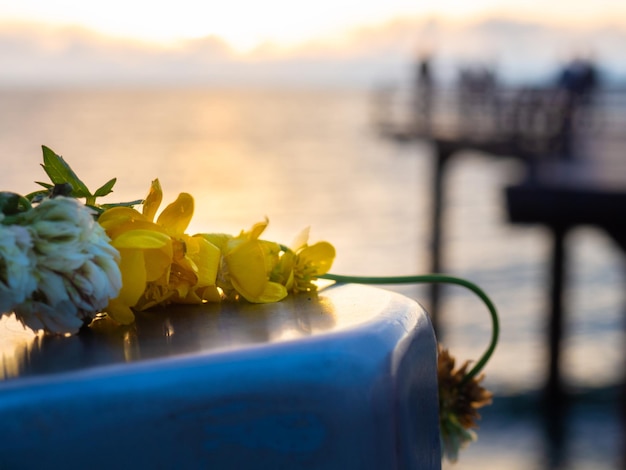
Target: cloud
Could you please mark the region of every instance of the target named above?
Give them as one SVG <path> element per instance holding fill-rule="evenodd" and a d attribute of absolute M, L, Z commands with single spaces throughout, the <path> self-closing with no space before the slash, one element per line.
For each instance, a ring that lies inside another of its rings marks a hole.
<path fill-rule="evenodd" d="M 442 79 L 451 80 L 461 65 L 479 61 L 493 66 L 506 80 L 519 81 L 549 77 L 572 53 L 589 52 L 604 66 L 607 76 L 626 77 L 621 51 L 626 39 L 626 27 L 601 25 L 584 28 L 494 17 L 463 23 L 436 17 L 404 17 L 378 25 L 356 28 L 339 35 L 324 37 L 287 48 L 277 44 L 266 43 L 245 54 L 235 52 L 226 42 L 215 36 L 163 45 L 105 36 L 79 27 L 54 27 L 31 24 L 4 24 L 0 30 L 0 85 L 56 86 L 128 84 L 155 85 L 171 84 L 184 85 L 280 84 L 371 85 L 380 81 L 400 79 L 410 74 L 412 61 L 419 52 L 432 51 L 437 72 Z"/>
<path fill-rule="evenodd" d="M 121 38 L 111 38 L 82 28 L 72 27 L 54 28 L 28 24 L 18 24 L 0 29 L 0 67 L 3 71 L 0 84 L 13 84 L 53 85 L 60 84 L 94 84 L 122 82 L 165 81 L 190 77 L 202 73 L 208 66 L 232 61 L 232 52 L 226 43 L 215 37 L 208 37 L 186 43 L 182 46 L 158 46 L 148 43 Z"/>
<path fill-rule="evenodd" d="M 585 26 L 495 17 L 488 17 L 465 22 L 452 21 L 439 17 L 407 19 L 391 23 L 371 32 L 370 42 L 378 42 L 383 37 L 388 43 L 390 38 L 408 38 L 403 43 L 405 58 L 409 59 L 411 54 L 427 51 L 431 53 L 440 76 L 444 80 L 453 80 L 460 67 L 476 64 L 491 66 L 504 81 L 511 82 L 545 81 L 551 79 L 562 65 L 576 56 L 588 56 L 599 64 L 607 80 L 617 81 L 626 79 L 626 64 L 621 51 L 626 40 L 626 25 L 605 23 Z"/>

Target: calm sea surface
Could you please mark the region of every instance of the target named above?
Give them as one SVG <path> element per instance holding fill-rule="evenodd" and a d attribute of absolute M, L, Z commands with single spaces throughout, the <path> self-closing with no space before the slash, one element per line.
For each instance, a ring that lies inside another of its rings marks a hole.
<path fill-rule="evenodd" d="M 380 138 L 373 129 L 370 95 L 365 91 L 212 89 L 206 90 L 152 90 L 0 91 L 0 188 L 25 193 L 37 189 L 33 181 L 47 178 L 40 167 L 42 143 L 64 156 L 91 189 L 116 176 L 118 180 L 111 202 L 144 197 L 153 178 L 160 178 L 166 201 L 174 200 L 179 192 L 189 192 L 196 198 L 196 212 L 190 231 L 213 231 L 237 233 L 267 216 L 271 222 L 265 237 L 287 243 L 304 227 L 311 226 L 311 241 L 325 239 L 335 244 L 338 254 L 333 270 L 337 274 L 388 275 L 427 273 L 429 260 L 429 201 L 431 150 L 426 144 L 397 144 Z M 548 244 L 547 234 L 540 228 L 507 225 L 502 193 L 503 185 L 518 178 L 520 169 L 514 161 L 494 161 L 478 154 L 469 153 L 454 161 L 448 181 L 445 252 L 446 272 L 476 281 L 491 295 L 501 314 L 501 342 L 487 370 L 486 384 L 502 397 L 523 394 L 539 389 L 545 369 L 543 338 Z M 606 236 L 588 228 L 572 233 L 573 253 L 565 350 L 566 380 L 573 386 L 606 387 L 622 378 L 624 349 L 622 256 Z M 458 468 L 488 468 L 482 458 L 490 454 L 492 468 L 534 468 L 537 438 L 524 419 L 492 420 Z M 442 315 L 443 341 L 461 359 L 477 358 L 486 347 L 491 329 L 488 316 L 481 302 L 460 288 L 446 288 Z M 425 287 L 405 286 L 394 289 L 428 304 Z M 592 430 L 583 424 L 579 433 L 583 442 Z M 605 468 L 586 466 L 584 458 L 576 468 Z"/>

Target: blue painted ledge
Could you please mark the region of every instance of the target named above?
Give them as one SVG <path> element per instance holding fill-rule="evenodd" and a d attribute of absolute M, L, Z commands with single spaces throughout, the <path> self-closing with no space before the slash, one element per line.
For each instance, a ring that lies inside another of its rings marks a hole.
<path fill-rule="evenodd" d="M 185 468 L 288 469 L 440 469 L 436 364 L 436 342 L 428 317 L 418 304 L 398 294 L 371 287 L 348 285 L 328 287 L 316 296 L 297 296 L 272 305 L 230 304 L 176 307 L 140 315 L 132 327 L 112 328 L 104 322 L 88 333 L 68 338 L 32 337 L 6 318 L 0 324 L 0 348 L 3 366 L 0 378 L 0 468 Z"/>

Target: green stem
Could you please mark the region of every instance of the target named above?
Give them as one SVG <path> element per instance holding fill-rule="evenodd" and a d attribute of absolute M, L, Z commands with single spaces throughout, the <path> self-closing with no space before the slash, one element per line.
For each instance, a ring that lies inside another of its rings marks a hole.
<path fill-rule="evenodd" d="M 498 341 L 499 331 L 499 323 L 497 311 L 492 301 L 481 288 L 471 282 L 464 279 L 440 274 L 417 275 L 403 276 L 377 277 L 347 276 L 337 275 L 328 273 L 319 277 L 341 283 L 376 284 L 396 284 L 419 283 L 440 283 L 460 285 L 474 292 L 484 303 L 487 307 L 491 316 L 492 324 L 492 334 L 490 343 L 487 349 L 475 365 L 465 376 L 462 383 L 466 382 L 477 376 L 487 363 L 495 350 Z"/>

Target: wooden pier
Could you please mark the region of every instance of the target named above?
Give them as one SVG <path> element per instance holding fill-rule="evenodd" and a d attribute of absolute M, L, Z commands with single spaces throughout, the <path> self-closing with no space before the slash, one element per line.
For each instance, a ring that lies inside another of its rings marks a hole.
<path fill-rule="evenodd" d="M 622 112 L 626 111 L 626 93 L 602 91 L 590 97 L 571 97 L 558 88 L 490 90 L 486 93 L 467 95 L 461 90 L 452 89 L 435 91 L 430 108 L 432 115 L 400 120 L 390 114 L 379 114 L 378 129 L 382 137 L 399 142 L 421 140 L 431 143 L 433 150 L 431 185 L 431 272 L 445 272 L 445 251 L 442 243 L 444 228 L 442 220 L 445 209 L 446 171 L 451 160 L 461 155 L 463 150 L 478 151 L 493 159 L 514 158 L 524 162 L 525 174 L 521 181 L 504 189 L 509 221 L 516 224 L 539 224 L 548 228 L 552 238 L 550 285 L 546 291 L 551 309 L 547 312 L 546 339 L 550 358 L 546 374 L 545 396 L 549 404 L 559 403 L 563 393 L 560 365 L 560 354 L 564 314 L 563 296 L 567 279 L 566 269 L 568 256 L 566 236 L 571 229 L 583 225 L 591 225 L 607 232 L 626 251 L 626 220 L 623 211 L 626 206 L 626 121 L 618 114 L 599 114 L 597 110 L 620 106 Z M 432 285 L 429 312 L 437 331 L 440 299 L 439 286 Z"/>

